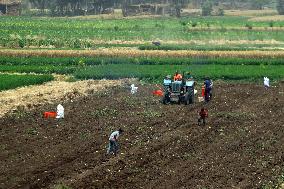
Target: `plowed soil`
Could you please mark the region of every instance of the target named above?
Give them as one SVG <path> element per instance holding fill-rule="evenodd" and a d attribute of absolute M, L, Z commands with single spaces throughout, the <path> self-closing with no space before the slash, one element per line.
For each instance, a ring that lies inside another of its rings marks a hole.
<path fill-rule="evenodd" d="M 65 120 L 42 119 L 42 112 L 55 109 L 56 105 L 44 105 L 33 111 L 19 111 L 0 119 L 0 172 L 0 188 L 54 188 L 61 183 L 72 188 L 242 188 L 259 188 L 270 183 L 277 183 L 279 178 L 283 174 L 284 162 L 284 83 L 280 84 L 267 90 L 260 86 L 252 84 L 240 84 L 216 83 L 213 100 L 207 104 L 197 102 L 192 105 L 164 105 L 160 103 L 158 97 L 153 97 L 151 92 L 158 87 L 151 85 L 139 85 L 137 94 L 131 95 L 128 88 L 116 87 L 104 92 L 98 93 L 65 103 Z M 120 152 L 118 156 L 106 156 L 106 148 L 109 134 L 120 127 L 125 130 L 124 134 L 119 138 Z M 206 126 L 197 126 L 197 112 L 203 105 L 210 111 Z"/>

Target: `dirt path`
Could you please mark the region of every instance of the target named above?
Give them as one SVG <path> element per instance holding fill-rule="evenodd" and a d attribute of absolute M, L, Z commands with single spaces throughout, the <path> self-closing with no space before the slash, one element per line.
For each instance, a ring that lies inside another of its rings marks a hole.
<path fill-rule="evenodd" d="M 65 119 L 60 121 L 52 120 L 44 120 L 39 113 L 55 105 L 40 106 L 37 111 L 26 112 L 18 118 L 12 115 L 8 117 L 0 119 L 1 130 L 0 170 L 0 188 L 53 188 L 61 182 L 73 188 L 242 188 L 258 188 L 270 182 L 275 182 L 283 172 L 284 164 L 284 122 L 283 118 L 284 106 L 284 84 L 266 90 L 261 86 L 257 86 L 250 84 L 216 84 L 214 92 L 214 100 L 205 106 L 209 111 L 208 124 L 204 127 L 196 125 L 197 111 L 205 104 L 199 103 L 188 106 L 175 104 L 166 106 L 159 103 L 159 98 L 153 97 L 150 92 L 157 87 L 151 85 L 139 86 L 138 94 L 130 95 L 129 90 L 119 87 L 104 92 L 82 97 L 77 100 L 65 104 Z M 108 137 L 110 132 L 120 127 L 126 131 L 120 139 L 121 153 L 116 157 L 109 157 L 105 155 Z"/>

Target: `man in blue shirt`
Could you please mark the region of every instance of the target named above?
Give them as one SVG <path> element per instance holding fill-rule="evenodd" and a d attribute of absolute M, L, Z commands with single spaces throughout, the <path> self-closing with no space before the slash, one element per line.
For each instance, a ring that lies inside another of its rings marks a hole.
<path fill-rule="evenodd" d="M 204 82 L 205 90 L 205 102 L 209 102 L 210 99 L 211 101 L 212 95 L 212 91 L 213 83 L 209 77 L 206 77 Z"/>

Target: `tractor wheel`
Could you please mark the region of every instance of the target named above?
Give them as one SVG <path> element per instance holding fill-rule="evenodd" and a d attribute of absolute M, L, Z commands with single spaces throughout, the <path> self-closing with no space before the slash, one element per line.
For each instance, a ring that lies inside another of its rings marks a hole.
<path fill-rule="evenodd" d="M 189 95 L 189 103 L 192 104 L 194 103 L 194 91 L 192 91 Z"/>
<path fill-rule="evenodd" d="M 184 98 L 185 105 L 189 105 L 190 104 L 189 95 L 188 93 L 187 93 Z"/>
<path fill-rule="evenodd" d="M 170 102 L 165 94 L 162 99 L 162 103 L 165 104 L 169 104 Z"/>

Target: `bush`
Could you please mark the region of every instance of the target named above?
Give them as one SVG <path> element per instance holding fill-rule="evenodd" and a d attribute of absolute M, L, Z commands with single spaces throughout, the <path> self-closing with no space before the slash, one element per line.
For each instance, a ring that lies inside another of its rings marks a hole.
<path fill-rule="evenodd" d="M 198 26 L 197 25 L 197 22 L 192 22 L 191 26 L 194 27 Z"/>
<path fill-rule="evenodd" d="M 204 4 L 203 2 L 202 9 L 202 15 L 205 16 L 210 16 L 213 10 L 213 5 L 211 1 L 209 0 L 207 0 Z"/>
<path fill-rule="evenodd" d="M 251 30 L 252 29 L 252 25 L 248 23 L 244 26 Z"/>
<path fill-rule="evenodd" d="M 216 14 L 218 15 L 216 16 L 224 16 L 224 12 L 225 13 L 223 8 L 220 8 L 218 9 Z"/>

